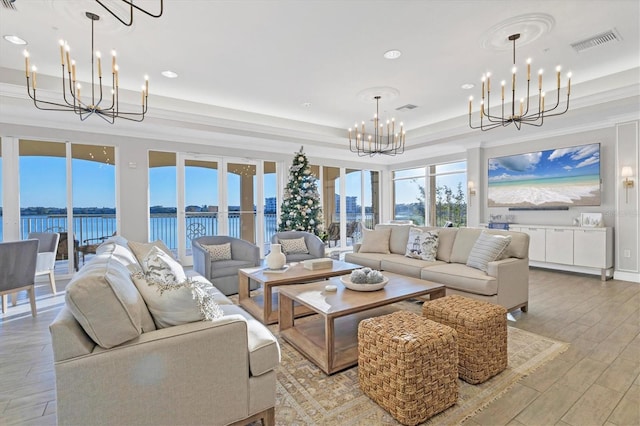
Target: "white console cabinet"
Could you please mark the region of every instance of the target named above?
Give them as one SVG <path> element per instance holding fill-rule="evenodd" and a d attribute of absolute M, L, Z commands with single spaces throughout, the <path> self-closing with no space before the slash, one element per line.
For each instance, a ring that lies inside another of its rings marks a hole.
<path fill-rule="evenodd" d="M 599 270 L 602 280 L 613 277 L 613 228 L 609 227 L 597 228 L 566 226 L 528 225 L 510 224 L 510 230 L 523 232 L 529 234 L 530 238 L 529 255 L 530 265 L 557 269 L 591 273 L 595 270 Z"/>

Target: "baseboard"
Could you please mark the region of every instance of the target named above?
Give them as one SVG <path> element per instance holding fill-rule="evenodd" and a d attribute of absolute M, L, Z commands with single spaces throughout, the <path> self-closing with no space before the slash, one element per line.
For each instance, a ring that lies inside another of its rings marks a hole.
<path fill-rule="evenodd" d="M 632 282 L 636 283 L 640 283 L 640 273 L 631 272 L 615 271 L 614 274 L 614 279 L 619 280 Z"/>

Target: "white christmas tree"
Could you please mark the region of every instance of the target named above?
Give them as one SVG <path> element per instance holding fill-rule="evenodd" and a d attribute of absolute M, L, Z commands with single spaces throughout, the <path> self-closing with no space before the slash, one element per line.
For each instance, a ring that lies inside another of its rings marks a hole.
<path fill-rule="evenodd" d="M 301 147 L 300 151 L 294 154 L 293 162 L 289 169 L 289 182 L 285 188 L 283 201 L 281 207 L 281 214 L 279 224 L 279 231 L 295 230 L 310 232 L 320 237 L 324 237 L 324 230 L 322 210 L 321 208 L 316 176 L 312 174 L 309 165 L 308 160 Z"/>

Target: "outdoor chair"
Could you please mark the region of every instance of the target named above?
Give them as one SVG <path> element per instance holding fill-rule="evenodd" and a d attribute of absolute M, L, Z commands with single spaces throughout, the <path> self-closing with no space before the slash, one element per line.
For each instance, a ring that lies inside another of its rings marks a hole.
<path fill-rule="evenodd" d="M 17 300 L 17 294 L 19 291 L 26 290 L 30 301 L 32 317 L 36 317 L 35 290 L 35 277 L 38 249 L 39 241 L 35 239 L 29 240 L 0 243 L 0 295 L 2 298 L 2 311 L 4 314 L 7 310 L 7 294 L 13 294 L 12 300 L 12 304 L 15 305 Z"/>
<path fill-rule="evenodd" d="M 37 239 L 39 242 L 36 267 L 36 276 L 45 275 L 49 274 L 49 279 L 52 291 L 55 296 L 56 292 L 56 286 L 54 272 L 60 234 L 53 232 L 33 232 L 28 234 L 28 239 Z"/>
<path fill-rule="evenodd" d="M 238 269 L 256 267 L 260 265 L 260 250 L 256 245 L 244 240 L 227 236 L 202 236 L 192 240 L 193 262 L 193 269 L 211 281 L 213 285 L 226 295 L 238 294 Z M 258 284 L 253 282 L 251 289 L 256 289 Z M 228 243 L 230 250 L 225 250 Z"/>

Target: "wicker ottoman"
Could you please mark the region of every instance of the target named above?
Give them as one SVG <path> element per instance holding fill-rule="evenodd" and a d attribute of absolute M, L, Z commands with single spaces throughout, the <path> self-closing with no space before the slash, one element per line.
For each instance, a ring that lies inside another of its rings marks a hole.
<path fill-rule="evenodd" d="M 423 317 L 447 325 L 455 329 L 458 334 L 459 377 L 471 384 L 481 383 L 501 372 L 507 367 L 507 335 L 506 316 L 507 310 L 501 306 L 456 295 L 452 295 L 426 302 L 423 306 Z"/>
<path fill-rule="evenodd" d="M 400 311 L 388 315 L 362 320 L 358 328 L 358 364 L 359 384 L 364 393 L 387 411 L 399 422 L 406 425 L 415 425 L 455 404 L 458 397 L 458 381 L 456 332 L 452 328 L 425 319 L 414 313 Z"/>

